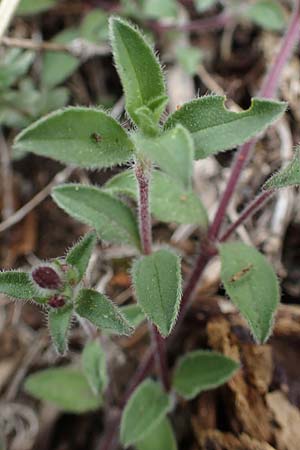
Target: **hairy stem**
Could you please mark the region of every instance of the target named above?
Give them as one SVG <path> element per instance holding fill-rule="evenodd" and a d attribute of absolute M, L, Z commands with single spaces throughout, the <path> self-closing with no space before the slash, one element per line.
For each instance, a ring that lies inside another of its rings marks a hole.
<path fill-rule="evenodd" d="M 267 74 L 260 92 L 260 97 L 271 98 L 276 94 L 282 72 L 296 44 L 299 40 L 300 30 L 300 25 L 299 0 L 296 0 L 293 14 L 286 33 L 282 40 L 282 42 L 278 53 L 270 70 Z M 209 231 L 209 238 L 213 240 L 217 239 L 226 214 L 227 209 L 234 193 L 244 167 L 248 161 L 253 152 L 257 138 L 255 138 L 241 146 L 235 158 L 229 179 L 221 200 L 213 222 Z"/>
<path fill-rule="evenodd" d="M 151 168 L 147 167 L 147 165 L 142 162 L 137 162 L 135 172 L 138 184 L 139 194 L 138 209 L 140 233 L 142 246 L 143 255 L 148 255 L 152 253 L 152 233 L 150 209 L 150 202 L 149 198 L 150 190 L 150 184 Z M 165 390 L 169 392 L 170 386 L 169 375 L 168 371 L 165 340 L 159 333 L 154 325 L 151 325 L 151 331 L 152 345 L 155 350 L 157 368 L 160 376 L 161 381 Z"/>
<path fill-rule="evenodd" d="M 201 252 L 195 263 L 195 266 L 184 288 L 180 317 L 176 327 L 180 325 L 185 316 L 200 278 L 203 272 L 211 258 L 215 254 L 214 245 L 217 239 L 226 214 L 227 208 L 237 185 L 242 171 L 251 154 L 256 140 L 254 139 L 241 147 L 235 159 L 229 180 L 213 222 L 208 231 L 208 237 L 210 244 L 202 247 Z M 278 54 L 263 84 L 260 95 L 269 98 L 273 96 L 276 92 L 282 71 L 294 47 L 299 39 L 300 30 L 299 9 L 299 0 L 296 0 L 294 11 L 287 31 L 284 37 Z M 251 217 L 256 210 L 267 200 L 267 193 L 265 193 L 265 198 L 260 199 L 259 197 L 242 212 L 243 221 Z M 147 364 L 147 374 L 153 364 L 155 352 L 154 352 L 142 361 L 141 366 Z M 112 450 L 115 440 L 116 432 L 114 432 L 109 445 L 105 447 L 101 447 L 101 450 Z M 229 234 L 228 229 L 221 238 L 223 243 L 229 237 L 233 231 L 233 223 Z M 114 430 L 118 429 L 119 424 L 119 420 L 114 421 Z M 234 225 L 234 230 L 242 222 Z M 140 374 L 140 369 L 139 367 L 136 374 Z M 142 376 L 140 382 L 145 378 Z M 224 239 L 225 233 L 227 234 Z"/>

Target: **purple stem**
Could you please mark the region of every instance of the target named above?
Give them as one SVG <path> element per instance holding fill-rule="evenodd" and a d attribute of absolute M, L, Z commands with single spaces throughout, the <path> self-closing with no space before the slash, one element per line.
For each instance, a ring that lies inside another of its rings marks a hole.
<path fill-rule="evenodd" d="M 260 96 L 266 98 L 272 98 L 276 93 L 281 75 L 287 61 L 291 55 L 293 49 L 299 39 L 300 29 L 299 0 L 296 0 L 295 7 L 287 31 L 282 41 L 281 46 L 273 64 L 266 77 L 260 92 Z M 235 158 L 232 169 L 231 174 L 221 200 L 213 222 L 209 231 L 209 238 L 213 241 L 217 239 L 230 201 L 234 193 L 242 172 L 254 149 L 257 138 L 255 138 L 242 145 Z"/>
<path fill-rule="evenodd" d="M 275 192 L 274 190 L 268 190 L 270 191 L 265 191 L 258 195 L 242 212 L 236 221 L 231 224 L 224 233 L 219 239 L 219 242 L 225 242 L 239 226 L 245 222 L 256 213 Z"/>
<path fill-rule="evenodd" d="M 138 208 L 140 232 L 143 254 L 149 256 L 152 252 L 152 233 L 149 195 L 150 178 L 151 174 L 151 169 L 147 167 L 141 162 L 137 162 L 135 172 L 139 190 L 139 195 Z M 158 372 L 165 391 L 169 392 L 170 386 L 170 382 L 168 370 L 165 340 L 159 333 L 154 325 L 152 325 L 151 330 L 152 344 L 155 350 L 156 360 Z"/>
<path fill-rule="evenodd" d="M 290 56 L 294 46 L 299 38 L 300 31 L 299 10 L 299 0 L 296 0 L 294 11 L 287 31 L 282 41 L 281 47 L 273 65 L 267 76 L 260 93 L 262 97 L 270 98 L 275 94 L 278 86 L 280 76 L 286 62 Z M 230 177 L 214 220 L 208 231 L 208 237 L 212 244 L 216 241 L 226 213 L 227 208 L 235 189 L 242 171 L 252 152 L 256 139 L 254 139 L 242 145 L 235 159 Z M 213 245 L 210 247 L 205 245 L 195 263 L 195 267 L 186 285 L 184 290 L 181 309 L 178 326 L 182 321 L 187 311 L 199 280 L 207 264 L 210 260 L 214 253 Z M 231 225 L 221 238 L 223 243 L 240 223 L 249 218 L 263 203 L 271 193 L 263 193 L 264 198 L 260 200 L 259 197 L 251 204 L 247 207 L 235 224 Z M 151 351 L 150 355 L 143 360 L 134 377 L 135 382 L 133 386 L 133 391 L 139 383 L 144 378 L 145 374 L 143 367 L 147 368 L 147 373 L 150 371 L 154 361 L 155 352 Z M 100 450 L 111 450 L 115 444 L 121 413 L 115 421 L 112 428 L 110 439 L 105 446 L 101 446 Z M 141 231 L 141 236 L 146 236 L 146 231 L 149 227 L 140 225 Z M 147 250 L 147 238 L 143 245 Z M 137 167 L 136 171 L 137 179 L 139 174 L 139 170 Z M 140 189 L 140 197 L 143 191 Z M 151 244 L 151 240 L 148 235 L 148 239 Z M 244 219 L 240 222 L 242 215 Z"/>

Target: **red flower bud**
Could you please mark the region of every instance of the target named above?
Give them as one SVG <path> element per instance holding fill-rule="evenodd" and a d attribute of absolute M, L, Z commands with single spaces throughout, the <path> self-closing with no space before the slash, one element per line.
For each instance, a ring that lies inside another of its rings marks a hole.
<path fill-rule="evenodd" d="M 53 308 L 60 308 L 64 306 L 65 304 L 65 297 L 61 295 L 55 295 L 48 301 L 48 305 L 52 307 Z"/>
<path fill-rule="evenodd" d="M 49 289 L 56 289 L 60 288 L 62 283 L 61 279 L 59 275 L 52 267 L 48 266 L 40 266 L 32 270 L 32 278 L 37 285 L 42 288 Z"/>

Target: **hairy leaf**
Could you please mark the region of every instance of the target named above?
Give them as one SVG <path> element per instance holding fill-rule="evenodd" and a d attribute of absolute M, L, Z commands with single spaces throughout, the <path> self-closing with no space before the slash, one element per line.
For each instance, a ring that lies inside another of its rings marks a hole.
<path fill-rule="evenodd" d="M 55 202 L 72 217 L 95 228 L 103 240 L 131 245 L 140 248 L 138 228 L 135 217 L 129 207 L 103 190 L 92 186 L 86 186 L 78 184 L 67 184 L 54 188 L 52 195 Z"/>
<path fill-rule="evenodd" d="M 150 203 L 152 213 L 157 219 L 167 223 L 172 222 L 183 224 L 196 224 L 206 229 L 208 222 L 207 213 L 199 197 L 192 191 L 184 189 L 177 183 L 175 183 L 173 178 L 162 172 L 158 171 L 154 171 L 151 180 Z M 125 194 L 137 200 L 138 194 L 137 186 L 134 174 L 131 170 L 120 173 L 106 183 L 105 188 L 110 192 L 114 194 Z"/>
<path fill-rule="evenodd" d="M 16 13 L 24 15 L 31 14 L 36 14 L 47 10 L 54 6 L 58 1 L 59 0 L 38 0 L 40 1 L 32 0 L 21 0 Z"/>
<path fill-rule="evenodd" d="M 49 329 L 53 344 L 58 354 L 64 355 L 68 348 L 68 334 L 70 327 L 73 311 L 73 305 L 68 305 L 61 308 L 54 309 L 49 311 L 48 317 L 48 321 Z"/>
<path fill-rule="evenodd" d="M 165 125 L 165 129 L 172 128 L 177 124 L 181 124 L 190 131 L 194 141 L 195 147 L 195 155 L 196 159 L 200 159 L 234 147 L 241 144 L 262 131 L 282 115 L 286 108 L 286 104 L 282 102 L 272 101 L 261 99 L 253 99 L 249 109 L 239 113 L 230 111 L 224 107 L 225 97 L 210 95 L 189 102 L 185 104 L 178 110 L 170 115 Z"/>
<path fill-rule="evenodd" d="M 131 334 L 133 330 L 120 311 L 106 296 L 92 289 L 82 289 L 79 293 L 76 299 L 76 304 L 75 308 L 78 315 L 87 319 L 97 327 L 105 330 L 112 331 L 120 335 L 127 335 Z"/>
<path fill-rule="evenodd" d="M 76 268 L 79 276 L 79 281 L 83 278 L 89 263 L 91 255 L 95 246 L 97 239 L 96 232 L 89 232 L 77 243 L 69 250 L 66 256 L 66 262 L 72 266 Z"/>
<path fill-rule="evenodd" d="M 145 17 L 152 19 L 171 18 L 176 17 L 178 10 L 178 6 L 176 0 L 148 0 L 144 2 L 144 13 Z"/>
<path fill-rule="evenodd" d="M 123 412 L 121 424 L 121 442 L 126 447 L 140 440 L 160 423 L 170 409 L 170 400 L 167 394 L 163 392 L 159 384 L 149 379 L 147 379 L 139 385 L 130 398 Z"/>
<path fill-rule="evenodd" d="M 146 435 L 144 438 L 137 442 L 135 446 L 137 450 L 176 450 L 178 449 L 177 445 L 176 440 L 172 426 L 168 418 L 166 417 L 148 433 Z"/>
<path fill-rule="evenodd" d="M 241 13 L 246 17 L 253 21 L 256 24 L 268 30 L 280 31 L 280 30 L 284 29 L 286 22 L 285 17 L 284 10 L 278 0 L 259 0 L 251 4 Z"/>
<path fill-rule="evenodd" d="M 138 304 L 132 304 L 120 307 L 121 312 L 125 318 L 133 328 L 137 328 L 145 319 L 145 316 L 141 308 Z"/>
<path fill-rule="evenodd" d="M 9 271 L 5 272 L 0 272 L 0 291 L 1 293 L 13 298 L 25 300 L 35 300 L 39 295 L 39 291 L 34 287 L 33 283 L 29 274 L 24 272 L 18 271 Z M 47 300 L 40 299 L 39 303 L 42 303 Z"/>
<path fill-rule="evenodd" d="M 127 111 L 134 121 L 139 125 L 139 118 L 136 112 L 140 107 L 147 106 L 152 112 L 154 118 L 158 121 L 165 107 L 165 89 L 162 70 L 152 48 L 147 42 L 139 31 L 128 23 L 120 18 L 113 17 L 110 21 L 110 34 L 112 45 L 114 58 L 119 75 L 121 79 L 125 94 Z M 161 98 L 161 102 L 156 100 Z"/>
<path fill-rule="evenodd" d="M 96 44 L 108 40 L 108 18 L 107 13 L 100 8 L 95 8 L 85 15 L 80 28 L 81 33 L 81 37 L 87 40 Z"/>
<path fill-rule="evenodd" d="M 72 55 L 65 52 L 51 52 L 49 51 L 44 53 L 42 60 L 42 69 L 41 73 L 42 83 L 48 88 L 52 88 L 62 83 L 72 75 L 80 65 L 79 59 Z M 55 43 L 65 45 L 69 44 L 80 37 L 80 33 L 78 27 L 73 27 L 71 28 L 67 28 L 57 34 L 51 41 Z"/>
<path fill-rule="evenodd" d="M 227 293 L 233 302 L 237 307 L 248 322 L 255 338 L 260 343 L 266 342 L 272 330 L 274 315 L 279 302 L 279 286 L 277 278 L 272 267 L 262 254 L 254 248 L 241 243 L 228 243 L 220 245 L 221 267 L 221 278 Z"/>
<path fill-rule="evenodd" d="M 211 8 L 216 2 L 216 0 L 194 0 L 194 3 L 197 11 L 201 13 Z"/>
<path fill-rule="evenodd" d="M 284 168 L 280 171 L 274 175 L 264 184 L 263 189 L 270 190 L 287 187 L 288 186 L 296 186 L 300 185 L 300 147 L 298 147 L 295 152 L 293 160 Z"/>
<path fill-rule="evenodd" d="M 96 341 L 88 342 L 84 348 L 82 355 L 82 360 L 83 370 L 91 388 L 95 395 L 99 395 L 104 391 L 107 386 L 108 382 L 106 363 L 106 358 L 105 353 L 101 347 L 100 342 Z"/>
<path fill-rule="evenodd" d="M 16 150 L 24 150 L 32 152 L 39 155 L 52 158 L 67 164 L 71 163 L 81 167 L 94 168 L 108 167 L 114 165 L 126 162 L 132 157 L 133 145 L 125 132 L 116 120 L 101 110 L 83 107 L 69 107 L 54 112 L 39 120 L 24 130 L 16 137 L 14 145 Z"/>
<path fill-rule="evenodd" d="M 233 360 L 221 354 L 214 352 L 199 350 L 186 354 L 180 361 L 174 373 L 173 385 L 176 391 L 182 396 L 187 399 L 191 399 L 197 396 L 200 392 L 218 387 L 220 386 L 230 379 L 239 367 L 239 364 Z"/>
<path fill-rule="evenodd" d="M 180 258 L 170 251 L 164 249 L 156 252 L 151 255 L 144 256 L 134 262 L 132 271 L 133 283 L 138 302 L 148 318 L 156 325 L 163 336 L 169 335 L 176 321 L 181 299 L 181 277 Z"/>
<path fill-rule="evenodd" d="M 190 189 L 192 176 L 194 155 L 194 148 L 193 141 L 188 131 L 180 125 L 178 125 L 173 129 L 166 132 L 159 137 L 150 139 L 142 136 L 137 136 L 136 140 L 136 144 L 140 151 L 146 154 L 152 161 L 156 163 L 167 173 L 172 177 L 181 182 L 186 189 Z"/>
<path fill-rule="evenodd" d="M 67 367 L 48 369 L 37 372 L 27 378 L 25 384 L 25 389 L 28 393 L 41 400 L 52 403 L 60 409 L 66 412 L 81 413 L 98 409 L 101 406 L 102 400 L 99 396 L 95 396 L 91 390 L 89 385 L 84 375 L 77 370 Z"/>

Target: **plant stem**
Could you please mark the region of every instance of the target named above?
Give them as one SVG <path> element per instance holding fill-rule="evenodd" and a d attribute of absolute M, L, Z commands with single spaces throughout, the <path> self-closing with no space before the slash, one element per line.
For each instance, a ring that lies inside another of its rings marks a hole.
<path fill-rule="evenodd" d="M 199 280 L 211 257 L 215 254 L 213 245 L 217 240 L 218 235 L 226 213 L 227 207 L 235 190 L 237 184 L 242 171 L 253 149 L 256 140 L 255 138 L 241 147 L 235 159 L 230 177 L 214 220 L 208 231 L 208 238 L 211 245 L 204 245 L 200 254 L 195 263 L 195 266 L 186 284 L 183 294 L 181 310 L 179 320 L 176 327 L 180 325 L 187 311 Z M 276 92 L 282 70 L 299 38 L 300 31 L 299 10 L 299 0 L 296 0 L 294 11 L 287 32 L 284 37 L 277 57 L 267 76 L 262 88 L 260 94 L 268 98 L 272 97 Z M 242 214 L 243 221 L 249 218 L 267 199 L 271 194 L 265 193 L 265 198 L 260 199 L 261 195 L 249 205 Z M 151 355 L 144 359 L 141 364 L 136 373 L 140 374 L 141 367 L 146 364 L 149 372 L 154 361 L 154 350 Z M 114 432 L 110 443 L 105 447 L 101 447 L 101 450 L 112 450 L 115 440 L 116 434 L 119 424 L 119 420 L 114 421 Z M 240 223 L 235 222 L 231 227 L 232 231 L 227 230 L 221 238 L 223 243 Z"/>
<path fill-rule="evenodd" d="M 265 191 L 258 195 L 242 212 L 236 221 L 231 224 L 220 238 L 219 237 L 219 242 L 225 242 L 239 226 L 245 222 L 251 217 L 253 216 L 255 212 L 259 210 L 265 203 L 266 201 L 270 199 L 275 192 L 274 190 L 268 190 L 270 191 Z"/>
<path fill-rule="evenodd" d="M 281 75 L 286 63 L 291 55 L 293 49 L 299 39 L 300 31 L 300 27 L 299 0 L 296 0 L 294 10 L 286 33 L 282 40 L 281 46 L 272 66 L 266 77 L 260 92 L 260 97 L 271 98 L 276 94 Z M 242 145 L 235 158 L 232 169 L 231 174 L 224 192 L 214 219 L 209 231 L 209 239 L 213 241 L 218 237 L 229 204 L 241 175 L 242 171 L 250 157 L 254 149 L 257 138 L 255 138 Z"/>
<path fill-rule="evenodd" d="M 149 197 L 150 189 L 151 166 L 147 168 L 147 163 L 137 161 L 135 171 L 136 177 L 138 184 L 139 194 L 138 209 L 140 233 L 142 246 L 143 255 L 150 255 L 152 252 L 152 233 L 150 209 L 150 202 Z M 164 388 L 168 392 L 170 388 L 169 376 L 167 363 L 165 339 L 160 335 L 157 329 L 154 325 L 151 325 L 151 333 L 152 345 L 155 350 L 156 362 L 159 375 Z"/>

